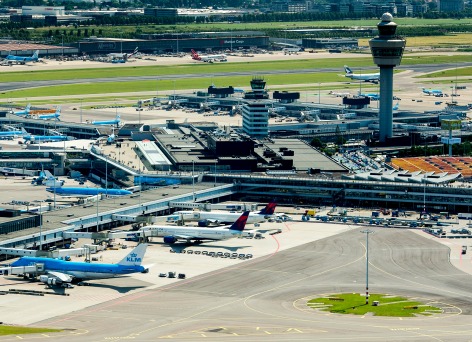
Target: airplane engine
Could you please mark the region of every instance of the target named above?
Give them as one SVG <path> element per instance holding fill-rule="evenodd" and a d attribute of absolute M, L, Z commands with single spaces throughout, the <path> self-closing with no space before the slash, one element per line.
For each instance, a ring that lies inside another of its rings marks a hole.
<path fill-rule="evenodd" d="M 207 227 L 209 224 L 208 220 L 204 219 L 203 220 L 199 220 L 198 223 L 198 227 Z"/>
<path fill-rule="evenodd" d="M 173 236 L 164 236 L 163 240 L 164 242 L 165 243 L 172 244 L 176 242 L 178 240 Z"/>
<path fill-rule="evenodd" d="M 48 285 L 59 285 L 61 282 L 56 278 L 52 278 L 46 275 L 40 275 L 39 280 L 44 283 Z"/>

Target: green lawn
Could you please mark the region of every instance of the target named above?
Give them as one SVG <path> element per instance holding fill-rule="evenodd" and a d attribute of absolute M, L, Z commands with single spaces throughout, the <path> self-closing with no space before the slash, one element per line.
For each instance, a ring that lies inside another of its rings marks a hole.
<path fill-rule="evenodd" d="M 472 76 L 472 67 L 468 67 L 460 68 L 461 67 L 443 71 L 428 74 L 421 76 L 416 77 L 419 78 L 432 78 L 445 77 L 466 76 Z"/>
<path fill-rule="evenodd" d="M 10 326 L 0 325 L 0 336 L 9 335 L 18 335 L 27 334 L 46 333 L 55 332 L 59 332 L 62 331 L 57 329 L 37 328 L 32 328 L 16 326 Z"/>
<path fill-rule="evenodd" d="M 184 78 L 173 80 L 149 80 L 126 82 L 114 82 L 75 84 L 27 89 L 8 92 L 0 94 L 0 99 L 15 98 L 29 98 L 51 96 L 84 95 L 91 94 L 138 92 L 173 90 L 192 90 L 194 91 L 207 89 L 212 83 L 218 87 L 225 87 L 229 86 L 240 87 L 248 87 L 252 76 L 230 76 L 226 77 Z M 349 80 L 334 73 L 308 73 L 306 74 L 269 75 L 263 78 L 267 81 L 269 90 L 272 85 L 309 84 L 313 84 L 313 88 L 316 88 L 315 84 L 331 82 L 345 82 Z"/>
<path fill-rule="evenodd" d="M 388 296 L 384 294 L 371 294 L 369 298 L 369 306 L 365 302 L 365 296 L 355 293 L 350 294 L 333 294 L 333 296 L 317 298 L 310 300 L 307 305 L 312 308 L 319 309 L 333 313 L 363 315 L 370 313 L 376 316 L 405 317 L 414 317 L 417 315 L 427 316 L 433 313 L 442 313 L 441 309 L 424 304 L 418 301 L 408 299 L 403 297 L 395 296 Z M 379 301 L 379 306 L 372 306 L 373 301 Z"/>
<path fill-rule="evenodd" d="M 2 82 L 14 82 L 48 80 L 85 79 L 137 76 L 155 76 L 157 80 L 159 76 L 170 75 L 176 75 L 195 74 L 208 77 L 215 73 L 222 73 L 282 70 L 298 70 L 322 68 L 339 68 L 339 73 L 343 73 L 343 65 L 347 64 L 353 67 L 372 67 L 372 73 L 375 69 L 371 56 L 367 55 L 365 58 L 360 58 L 350 59 L 346 58 L 291 60 L 269 61 L 255 62 L 251 61 L 240 63 L 222 63 L 206 64 L 206 63 L 165 66 L 129 66 L 117 68 L 111 68 L 106 64 L 101 68 L 97 68 L 62 70 L 56 70 L 2 73 Z M 406 54 L 402 60 L 402 65 L 431 64 L 470 62 L 471 58 L 467 55 L 447 56 L 419 56 L 411 57 Z M 363 72 L 371 72 L 368 69 Z"/>

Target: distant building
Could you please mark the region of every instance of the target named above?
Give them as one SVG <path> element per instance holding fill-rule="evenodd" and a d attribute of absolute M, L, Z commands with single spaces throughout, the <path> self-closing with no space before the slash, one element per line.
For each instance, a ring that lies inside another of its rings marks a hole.
<path fill-rule="evenodd" d="M 35 16 L 33 15 L 52 16 L 64 16 L 65 14 L 65 10 L 64 6 L 22 6 L 22 14 L 25 15 L 30 15 Z"/>
<path fill-rule="evenodd" d="M 178 15 L 178 10 L 175 8 L 144 8 L 144 15 L 148 16 L 159 17 L 177 17 Z"/>
<path fill-rule="evenodd" d="M 464 10 L 464 0 L 439 0 L 439 4 L 438 9 L 439 7 L 439 12 L 460 12 Z"/>
<path fill-rule="evenodd" d="M 358 48 L 358 40 L 351 38 L 302 38 L 302 46 L 305 48 L 314 48 L 318 49 L 335 48 Z"/>

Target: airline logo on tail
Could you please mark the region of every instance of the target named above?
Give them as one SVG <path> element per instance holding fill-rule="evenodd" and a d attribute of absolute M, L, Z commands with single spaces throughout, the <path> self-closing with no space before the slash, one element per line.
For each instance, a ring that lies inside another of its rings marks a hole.
<path fill-rule="evenodd" d="M 201 60 L 201 58 L 198 54 L 194 49 L 191 49 L 191 51 L 192 59 L 197 60 Z"/>
<path fill-rule="evenodd" d="M 275 201 L 272 201 L 268 203 L 265 208 L 260 211 L 259 214 L 264 215 L 273 215 L 275 211 L 277 204 Z"/>
<path fill-rule="evenodd" d="M 136 247 L 126 256 L 118 263 L 118 265 L 127 266 L 137 266 L 141 265 L 143 258 L 147 248 L 147 244 L 141 244 Z"/>
<path fill-rule="evenodd" d="M 345 64 L 344 69 L 346 74 L 353 74 L 352 70 L 346 65 Z"/>
<path fill-rule="evenodd" d="M 39 50 L 37 50 L 33 53 L 32 58 L 33 60 L 37 61 L 39 56 Z"/>
<path fill-rule="evenodd" d="M 245 227 L 247 220 L 249 216 L 249 211 L 245 211 L 230 227 L 229 229 L 232 230 L 243 231 Z"/>

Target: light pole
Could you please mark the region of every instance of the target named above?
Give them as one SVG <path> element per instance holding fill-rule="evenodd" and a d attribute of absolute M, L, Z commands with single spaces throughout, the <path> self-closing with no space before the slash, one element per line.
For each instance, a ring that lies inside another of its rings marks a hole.
<path fill-rule="evenodd" d="M 53 169 L 54 186 L 54 209 L 56 209 L 56 181 L 55 170 L 57 165 L 58 167 L 58 164 L 54 163 L 53 165 L 52 163 Z"/>
<path fill-rule="evenodd" d="M 80 102 L 80 123 L 84 122 L 82 120 L 82 103 L 83 99 L 81 97 Z"/>
<path fill-rule="evenodd" d="M 318 102 L 320 105 L 320 83 L 318 83 Z"/>
<path fill-rule="evenodd" d="M 195 202 L 195 193 L 194 182 L 195 184 L 194 175 L 194 161 L 192 161 L 192 188 L 193 198 L 193 202 Z"/>
<path fill-rule="evenodd" d="M 374 232 L 368 229 L 360 232 L 366 234 L 366 305 L 370 304 L 369 303 L 369 258 L 369 234 L 374 233 Z"/>
<path fill-rule="evenodd" d="M 65 58 L 64 57 L 64 34 L 61 34 L 62 42 L 62 55 L 61 59 Z"/>

